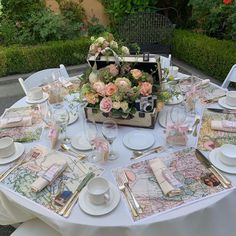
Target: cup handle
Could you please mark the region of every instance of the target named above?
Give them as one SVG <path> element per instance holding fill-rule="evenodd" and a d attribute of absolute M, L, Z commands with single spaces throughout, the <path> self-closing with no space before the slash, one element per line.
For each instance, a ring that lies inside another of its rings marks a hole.
<path fill-rule="evenodd" d="M 110 200 L 110 194 L 106 194 L 108 193 L 104 194 L 104 198 L 106 203 Z"/>

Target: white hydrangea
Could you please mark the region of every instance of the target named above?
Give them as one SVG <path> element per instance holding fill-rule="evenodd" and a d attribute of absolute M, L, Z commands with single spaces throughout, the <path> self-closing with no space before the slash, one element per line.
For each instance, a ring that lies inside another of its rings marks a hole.
<path fill-rule="evenodd" d="M 105 38 L 104 37 L 101 37 L 97 38 L 95 42 L 99 44 L 103 44 L 105 40 Z"/>
<path fill-rule="evenodd" d="M 121 50 L 124 55 L 130 55 L 130 52 L 128 48 L 124 46 L 123 47 L 122 45 Z"/>
<path fill-rule="evenodd" d="M 110 43 L 110 47 L 116 49 L 118 48 L 118 43 L 115 41 L 113 39 Z"/>

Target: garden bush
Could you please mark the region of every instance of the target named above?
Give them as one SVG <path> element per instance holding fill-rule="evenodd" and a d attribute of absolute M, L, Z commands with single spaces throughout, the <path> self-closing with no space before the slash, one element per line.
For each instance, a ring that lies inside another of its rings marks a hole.
<path fill-rule="evenodd" d="M 176 30 L 174 35 L 173 46 L 173 55 L 177 58 L 184 61 L 193 66 L 201 70 L 210 76 L 219 80 L 219 81 L 223 81 L 230 69 L 236 62 L 236 42 L 229 41 L 225 40 L 219 40 L 200 34 L 182 30 Z"/>
<path fill-rule="evenodd" d="M 86 58 L 90 44 L 90 40 L 87 38 L 80 38 L 82 39 L 74 40 L 60 41 L 50 42 L 38 45 L 32 46 L 22 46 L 16 45 L 9 47 L 0 47 L 0 76 L 8 75 L 11 74 L 24 73 L 41 70 L 46 68 L 57 67 L 61 64 L 68 65 L 74 65 L 84 63 L 86 62 Z"/>

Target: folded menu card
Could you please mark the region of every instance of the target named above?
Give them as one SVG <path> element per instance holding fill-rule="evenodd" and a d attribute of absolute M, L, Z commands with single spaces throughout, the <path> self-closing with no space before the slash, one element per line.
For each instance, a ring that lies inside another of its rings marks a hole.
<path fill-rule="evenodd" d="M 164 163 L 159 159 L 158 158 L 149 161 L 149 164 L 153 172 L 160 187 L 164 194 L 165 195 L 170 197 L 178 195 L 182 194 L 181 193 L 181 191 L 179 187 L 183 186 L 182 185 L 173 175 L 168 169 Z"/>

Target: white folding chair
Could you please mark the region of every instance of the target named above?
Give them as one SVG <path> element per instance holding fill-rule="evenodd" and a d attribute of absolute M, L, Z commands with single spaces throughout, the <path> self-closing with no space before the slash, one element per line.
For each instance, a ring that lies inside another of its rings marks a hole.
<path fill-rule="evenodd" d="M 169 54 L 169 57 L 160 56 L 160 61 L 161 67 L 162 69 L 169 68 L 171 64 L 171 54 Z"/>
<path fill-rule="evenodd" d="M 12 236 L 62 236 L 62 235 L 48 225 L 42 221 L 38 219 L 34 219 L 30 220 L 21 224 L 11 235 Z"/>
<path fill-rule="evenodd" d="M 61 63 L 60 68 L 52 68 L 39 71 L 35 73 L 30 76 L 25 80 L 24 81 L 24 85 L 27 90 L 33 87 L 36 87 L 41 85 L 45 83 L 45 81 L 50 80 L 50 79 L 53 80 L 52 75 L 58 73 L 60 73 L 61 76 L 65 78 L 69 78 L 68 72 L 67 71 L 64 65 L 63 66 Z"/>
<path fill-rule="evenodd" d="M 236 82 L 236 64 L 234 64 L 226 77 L 224 81 L 225 82 L 223 82 L 221 87 L 223 88 L 227 88 L 229 86 L 230 82 Z"/>

